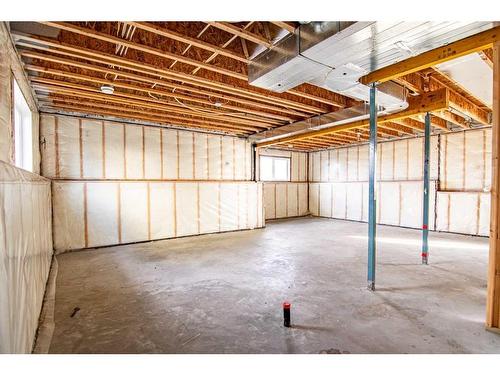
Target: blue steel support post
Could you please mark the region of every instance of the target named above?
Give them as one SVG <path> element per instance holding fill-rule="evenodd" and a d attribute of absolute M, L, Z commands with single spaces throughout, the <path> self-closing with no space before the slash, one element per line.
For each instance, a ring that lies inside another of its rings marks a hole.
<path fill-rule="evenodd" d="M 431 117 L 430 113 L 426 113 L 425 120 L 425 127 L 424 150 L 424 170 L 423 201 L 423 213 L 422 236 L 422 251 L 421 255 L 422 259 L 422 264 L 428 264 L 428 235 L 429 213 L 429 181 L 430 147 L 430 137 Z"/>
<path fill-rule="evenodd" d="M 370 89 L 370 132 L 369 155 L 369 190 L 368 205 L 369 209 L 368 226 L 368 289 L 373 291 L 375 288 L 375 275 L 376 253 L 376 198 L 375 189 L 377 146 L 377 117 L 376 94 L 376 87 L 374 82 Z"/>

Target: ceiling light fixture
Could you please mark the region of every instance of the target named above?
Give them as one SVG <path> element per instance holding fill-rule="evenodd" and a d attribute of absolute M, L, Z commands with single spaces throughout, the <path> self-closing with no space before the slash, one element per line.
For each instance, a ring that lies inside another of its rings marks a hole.
<path fill-rule="evenodd" d="M 105 94 L 112 95 L 114 92 L 114 87 L 111 85 L 107 84 L 104 84 L 100 87 L 100 91 Z"/>
<path fill-rule="evenodd" d="M 214 104 L 214 106 L 218 108 L 222 107 L 222 103 L 218 101 L 217 100 Z"/>

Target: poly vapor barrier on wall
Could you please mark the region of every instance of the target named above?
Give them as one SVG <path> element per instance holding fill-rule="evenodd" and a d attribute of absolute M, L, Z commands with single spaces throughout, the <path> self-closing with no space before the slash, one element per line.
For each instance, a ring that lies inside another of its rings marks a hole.
<path fill-rule="evenodd" d="M 17 168 L 0 160 L 0 353 L 30 353 L 33 343 L 37 327 L 52 256 L 51 211 L 51 201 L 50 182 L 44 178 Z"/>
<path fill-rule="evenodd" d="M 311 182 L 361 182 L 368 181 L 369 154 L 368 145 L 361 145 L 309 153 L 309 174 Z M 377 144 L 377 181 L 400 181 L 421 180 L 423 176 L 423 159 L 424 145 L 423 138 L 413 138 L 387 142 Z M 431 180 L 437 179 L 438 171 L 438 136 L 431 136 L 430 175 Z"/>
<path fill-rule="evenodd" d="M 308 214 L 308 183 L 280 182 L 273 183 L 269 182 L 264 182 L 264 199 L 265 219 L 272 219 L 303 216 Z"/>
<path fill-rule="evenodd" d="M 58 253 L 68 250 L 194 235 L 237 230 L 259 228 L 264 226 L 262 194 L 262 184 L 253 182 L 173 182 L 145 181 L 123 182 L 100 181 L 94 182 L 72 181 L 53 181 L 52 187 L 54 207 L 54 238 L 55 248 Z"/>
<path fill-rule="evenodd" d="M 368 218 L 368 183 L 358 182 L 351 182 L 347 183 L 309 183 L 309 210 L 312 215 L 317 216 L 366 222 Z M 422 213 L 423 183 L 418 181 L 385 181 L 377 183 L 377 223 L 413 228 L 422 228 Z M 430 197 L 429 228 L 434 229 L 434 209 L 435 183 L 430 184 Z"/>
<path fill-rule="evenodd" d="M 441 135 L 441 142 L 440 155 L 441 159 L 440 178 L 440 189 L 447 191 L 464 191 L 489 192 L 491 187 L 491 128 L 486 129 L 479 129 Z"/>
<path fill-rule="evenodd" d="M 240 138 L 156 127 L 87 119 L 65 116 L 55 116 L 43 114 L 40 118 L 41 126 L 42 175 L 53 179 L 156 180 L 251 180 L 251 147 L 249 142 Z"/>
<path fill-rule="evenodd" d="M 436 230 L 450 232 L 485 236 L 489 236 L 490 212 L 490 194 L 478 192 L 438 192 L 437 197 L 437 207 L 436 205 L 437 217 Z"/>

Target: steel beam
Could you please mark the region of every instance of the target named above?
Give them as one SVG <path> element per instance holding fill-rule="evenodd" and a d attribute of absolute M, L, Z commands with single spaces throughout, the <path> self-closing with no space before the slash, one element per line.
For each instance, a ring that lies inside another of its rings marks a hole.
<path fill-rule="evenodd" d="M 430 139 L 431 117 L 430 113 L 427 113 L 425 117 L 424 146 L 424 155 L 423 198 L 423 213 L 422 236 L 422 251 L 421 255 L 422 259 L 422 264 L 428 264 L 428 235 L 429 213 L 429 180 L 430 158 Z"/>
<path fill-rule="evenodd" d="M 375 187 L 377 155 L 377 117 L 376 94 L 376 87 L 374 82 L 370 89 L 370 131 L 369 154 L 369 190 L 368 205 L 369 209 L 368 226 L 368 289 L 373 291 L 375 288 L 375 275 L 376 253 L 376 191 Z"/>

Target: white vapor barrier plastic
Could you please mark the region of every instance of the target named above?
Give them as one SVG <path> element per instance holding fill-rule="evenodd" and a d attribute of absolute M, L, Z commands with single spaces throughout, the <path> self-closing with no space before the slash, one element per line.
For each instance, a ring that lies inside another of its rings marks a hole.
<path fill-rule="evenodd" d="M 361 182 L 368 181 L 368 145 L 361 145 L 309 153 L 309 173 L 311 182 Z M 423 176 L 423 138 L 413 138 L 379 143 L 377 150 L 377 179 L 381 181 L 404 181 L 421 180 Z M 432 180 L 437 178 L 438 152 L 438 136 L 431 136 L 431 142 L 430 175 Z"/>
<path fill-rule="evenodd" d="M 69 250 L 129 243 L 159 239 L 245 229 L 259 228 L 264 226 L 262 184 L 253 182 L 191 182 L 149 181 L 96 181 L 92 182 L 76 181 L 53 181 L 52 186 L 54 209 L 54 247 L 58 253 Z"/>
<path fill-rule="evenodd" d="M 455 133 L 445 134 L 441 136 L 441 167 L 440 171 L 441 189 L 446 190 L 463 191 L 478 190 L 486 192 L 490 192 L 491 178 L 491 129 L 483 129 L 471 130 Z"/>
<path fill-rule="evenodd" d="M 42 143 L 42 174 L 46 177 L 57 179 L 64 179 L 177 180 L 251 180 L 251 146 L 249 142 L 241 138 L 180 130 L 87 119 L 65 116 L 42 114 L 40 118 L 40 128 Z"/>
<path fill-rule="evenodd" d="M 367 221 L 368 197 L 368 184 L 364 182 L 349 182 L 345 183 L 309 183 L 309 208 L 312 215 L 317 216 L 358 221 Z M 377 183 L 377 223 L 383 224 L 414 228 L 422 228 L 422 181 L 382 181 Z M 431 181 L 430 198 L 429 228 L 434 228 L 434 205 L 435 183 Z"/>
<path fill-rule="evenodd" d="M 478 192 L 438 192 L 437 197 L 437 218 L 436 229 L 440 231 L 487 236 L 489 235 L 490 209 L 490 194 Z"/>
<path fill-rule="evenodd" d="M 0 353 L 30 353 L 32 349 L 52 257 L 51 209 L 50 182 L 42 177 L 17 168 L 9 164 L 0 161 L 0 346 Z"/>
<path fill-rule="evenodd" d="M 273 182 L 264 182 L 264 197 L 265 219 L 274 219 L 290 217 L 295 217 L 308 215 L 308 183 L 281 182 L 271 183 Z"/>

